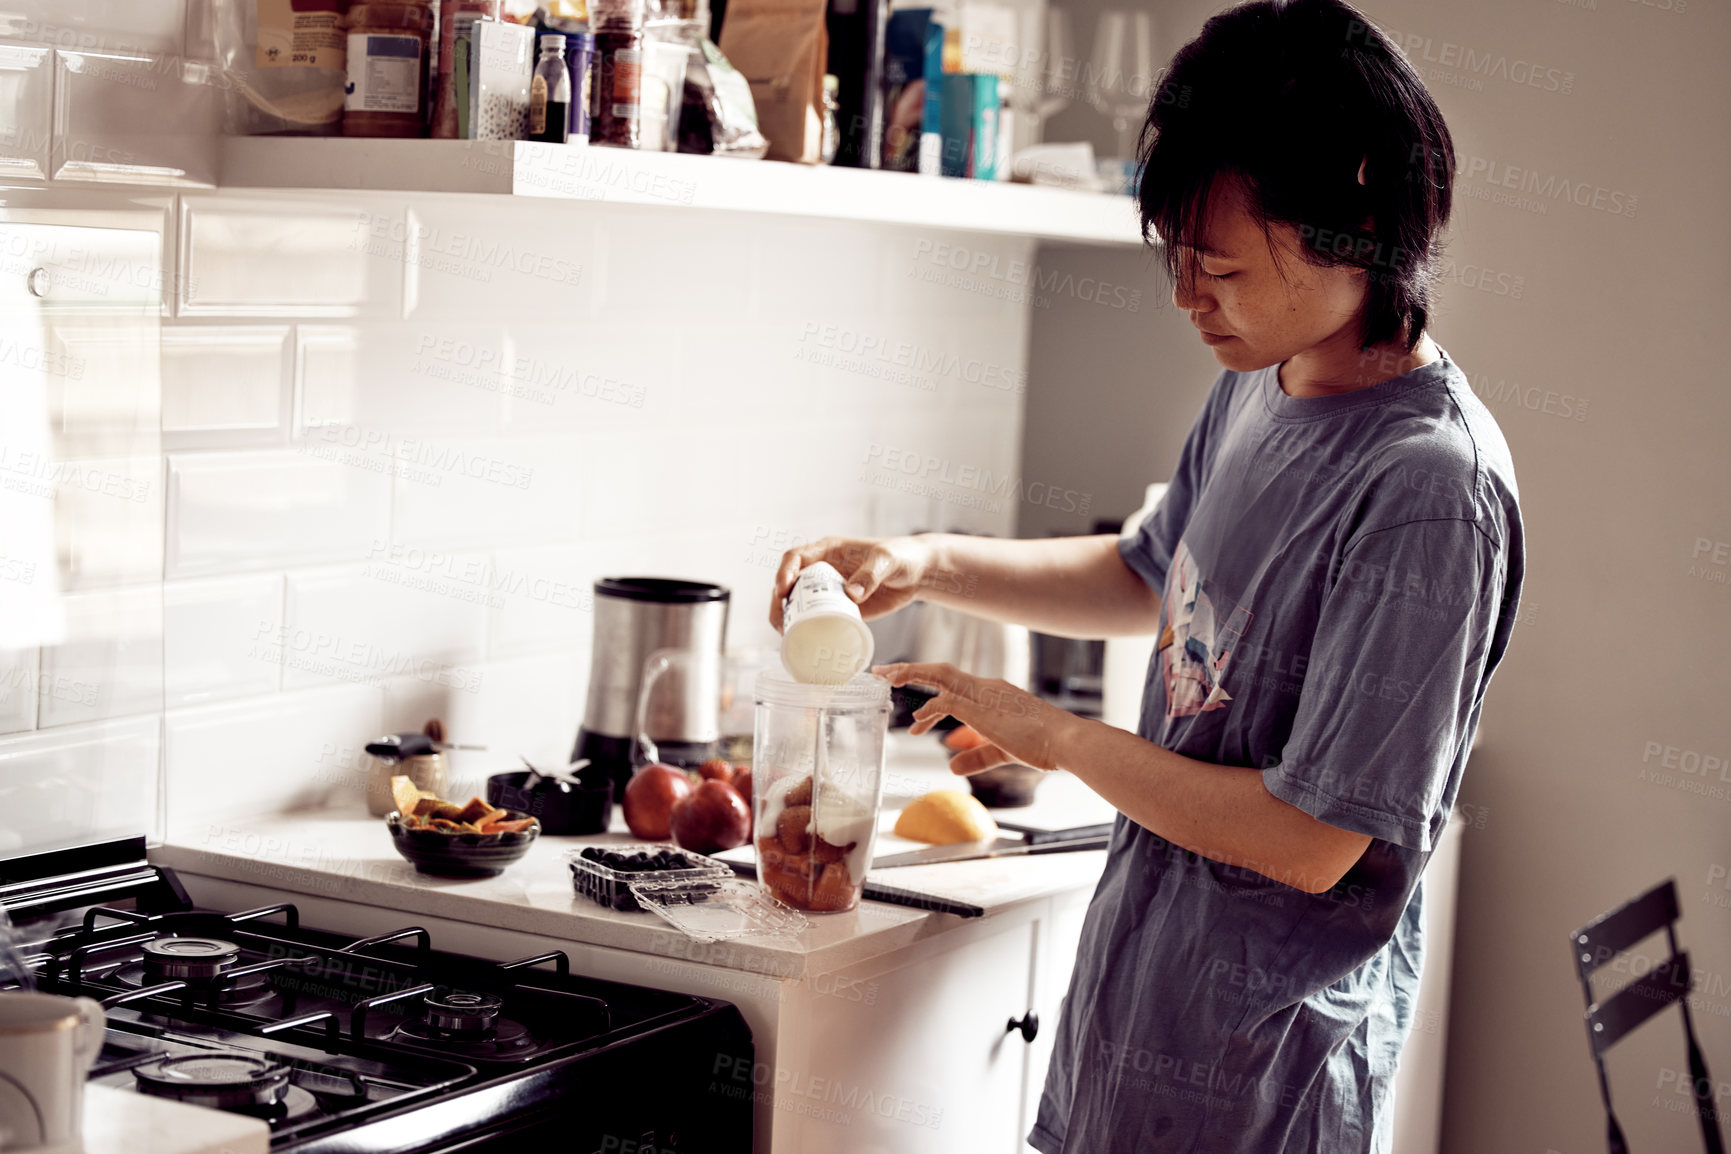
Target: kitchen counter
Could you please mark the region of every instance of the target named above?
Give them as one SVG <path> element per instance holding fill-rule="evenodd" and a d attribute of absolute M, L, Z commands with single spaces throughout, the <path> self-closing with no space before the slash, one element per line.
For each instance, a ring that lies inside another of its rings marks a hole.
<path fill-rule="evenodd" d="M 208 823 L 202 833 L 152 848 L 151 861 L 180 871 L 296 893 L 380 907 L 401 919 L 420 915 L 512 930 L 541 937 L 647 953 L 666 953 L 670 926 L 654 914 L 616 912 L 575 894 L 565 856 L 570 849 L 633 840 L 617 814 L 609 834 L 583 837 L 539 837 L 526 857 L 492 879 L 446 879 L 421 874 L 396 853 L 383 821 L 353 810 L 304 812 Z M 867 900 L 848 914 L 808 914 L 809 927 L 796 938 L 744 937 L 706 954 L 714 964 L 793 978 L 827 972 L 907 946 L 969 919 Z M 897 868 L 878 875 L 896 886 L 982 906 L 987 918 L 1016 905 L 1093 886 L 1104 864 L 1105 851 L 1083 851 L 1026 858 L 993 859 Z M 947 770 L 947 754 L 932 739 L 892 735 L 886 768 L 885 831 L 902 803 L 932 788 L 967 788 Z M 1070 824 L 1111 819 L 1112 809 L 1071 775 L 1057 772 L 1041 783 L 1034 806 L 995 812 L 1003 820 Z M 877 854 L 918 846 L 880 832 Z"/>
<path fill-rule="evenodd" d="M 262 1120 L 92 1083 L 84 1089 L 82 1154 L 267 1154 L 270 1143 L 269 1126 Z"/>

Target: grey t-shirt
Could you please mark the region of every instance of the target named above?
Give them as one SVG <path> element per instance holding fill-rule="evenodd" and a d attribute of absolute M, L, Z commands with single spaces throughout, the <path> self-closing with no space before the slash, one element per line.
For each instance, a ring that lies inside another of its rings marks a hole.
<path fill-rule="evenodd" d="M 1420 875 L 1452 810 L 1486 686 L 1508 643 L 1522 581 L 1523 547 L 1512 462 L 1500 430 L 1445 351 L 1441 359 L 1369 388 L 1319 399 L 1287 396 L 1274 369 L 1221 373 L 1188 439 L 1166 498 L 1119 550 L 1127 564 L 1162 594 L 1161 635 L 1148 672 L 1139 735 L 1200 761 L 1258 769 L 1269 792 L 1325 822 L 1373 838 L 1362 858 L 1332 890 L 1318 895 L 1184 850 L 1120 815 L 1084 928 L 1031 1143 L 1046 1154 L 1226 1150 L 1253 1154 L 1388 1151 L 1392 1078 L 1412 1018 L 1422 951 Z"/>

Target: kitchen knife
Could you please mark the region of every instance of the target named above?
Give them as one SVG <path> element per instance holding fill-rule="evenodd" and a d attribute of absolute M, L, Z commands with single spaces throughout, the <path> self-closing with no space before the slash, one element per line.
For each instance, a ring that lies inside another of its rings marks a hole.
<path fill-rule="evenodd" d="M 1000 837 L 990 841 L 978 841 L 925 847 L 921 849 L 877 858 L 871 864 L 871 871 L 889 868 L 945 862 L 1012 856 L 1029 856 L 1039 854 L 1101 849 L 1106 848 L 1110 837 L 1098 836 L 1031 845 L 1019 838 Z"/>
<path fill-rule="evenodd" d="M 871 900 L 965 917 L 984 917 L 984 908 L 974 904 L 886 885 L 868 876 L 862 890 L 862 897 Z M 741 875 L 756 876 L 756 860 L 742 860 L 717 857 Z"/>

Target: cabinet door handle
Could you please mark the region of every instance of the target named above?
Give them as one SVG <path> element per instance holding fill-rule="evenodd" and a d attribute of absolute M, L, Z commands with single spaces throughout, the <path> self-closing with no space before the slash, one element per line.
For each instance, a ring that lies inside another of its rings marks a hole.
<path fill-rule="evenodd" d="M 1037 1014 L 1030 1009 L 1021 1019 L 1008 1019 L 1005 1033 L 1020 1031 L 1025 1042 L 1030 1043 L 1035 1040 L 1039 1027 L 1039 1019 Z"/>

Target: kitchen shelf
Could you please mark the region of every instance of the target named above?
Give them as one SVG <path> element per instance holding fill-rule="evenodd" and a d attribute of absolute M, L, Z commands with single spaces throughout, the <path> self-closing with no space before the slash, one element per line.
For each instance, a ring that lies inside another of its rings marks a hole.
<path fill-rule="evenodd" d="M 219 185 L 228 188 L 345 189 L 438 193 L 474 193 L 775 214 L 1025 236 L 1043 240 L 1097 245 L 1134 246 L 1141 244 L 1134 201 L 1129 197 L 1027 185 L 925 177 L 909 174 L 596 147 L 512 141 L 377 140 L 331 138 L 231 137 L 223 139 Z"/>

